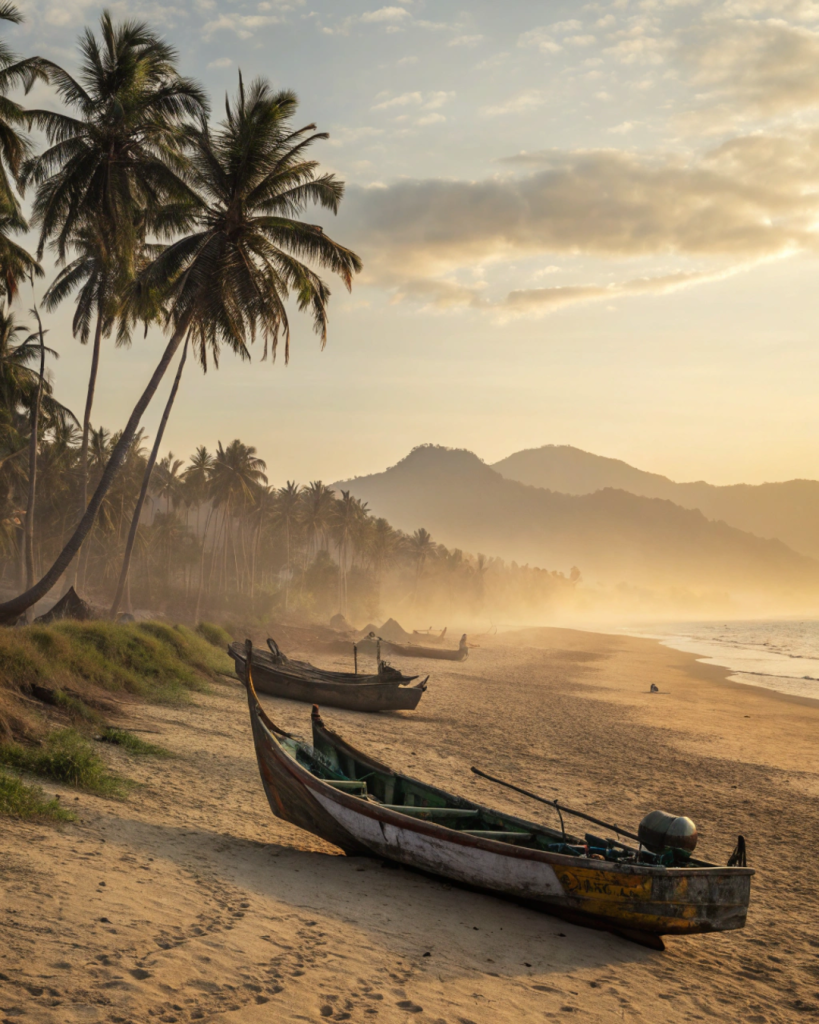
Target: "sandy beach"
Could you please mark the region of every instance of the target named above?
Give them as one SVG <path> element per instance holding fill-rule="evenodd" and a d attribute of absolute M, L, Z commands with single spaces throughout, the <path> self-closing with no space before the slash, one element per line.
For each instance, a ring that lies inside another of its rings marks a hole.
<path fill-rule="evenodd" d="M 819 1020 L 819 869 L 815 852 L 819 826 L 819 703 L 729 682 L 726 673 L 652 641 L 568 630 L 536 629 L 485 639 L 465 663 L 401 664 L 432 672 L 429 690 L 416 713 L 364 715 L 327 708 L 324 720 L 354 744 L 417 776 L 535 819 L 550 811 L 470 775 L 471 764 L 633 828 L 647 811 L 660 808 L 693 817 L 701 831 L 699 855 L 724 864 L 740 832 L 747 837 L 749 864 L 757 869 L 747 927 L 741 932 L 668 940 L 664 954 L 369 859 L 352 858 L 272 817 L 260 786 L 242 687 L 228 680 L 180 708 L 137 705 L 128 722 L 177 754 L 173 760 L 136 759 L 118 748 L 105 752 L 112 765 L 143 784 L 124 802 L 105 800 L 46 783 L 81 819 L 63 826 L 0 822 L 0 1019 L 4 1024 L 189 1022 L 404 1021 L 468 1024 L 553 1020 L 782 1022 Z M 262 698 L 268 713 L 286 729 L 309 735 L 309 706 Z M 326 666 L 348 667 L 349 658 L 312 656 Z"/>

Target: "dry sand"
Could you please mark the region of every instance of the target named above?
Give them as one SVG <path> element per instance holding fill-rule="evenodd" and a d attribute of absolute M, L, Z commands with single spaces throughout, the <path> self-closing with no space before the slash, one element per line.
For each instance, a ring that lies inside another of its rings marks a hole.
<path fill-rule="evenodd" d="M 554 1020 L 671 1022 L 716 1020 L 746 1023 L 819 1020 L 819 922 L 817 900 L 819 704 L 727 682 L 724 673 L 650 641 L 544 628 L 485 640 L 465 664 L 425 663 L 434 676 L 418 713 L 369 716 L 327 709 L 324 720 L 357 745 L 424 779 L 537 818 L 540 808 L 469 774 L 471 763 L 632 826 L 653 807 L 689 814 L 702 829 L 701 855 L 724 863 L 739 831 L 747 836 L 750 864 L 756 868 L 748 926 L 743 932 L 669 940 L 664 954 L 373 860 L 350 858 L 271 816 L 258 778 L 243 690 L 228 681 L 184 709 L 140 708 L 140 727 L 160 730 L 158 740 L 179 754 L 175 761 L 138 760 L 112 749 L 115 765 L 145 785 L 124 804 L 48 786 L 81 815 L 75 826 L 0 823 L 0 1021 L 12 1024 L 43 1022 L 151 1022 L 428 1021 L 458 1024 Z M 287 728 L 309 735 L 309 706 L 262 698 L 271 716 Z"/>

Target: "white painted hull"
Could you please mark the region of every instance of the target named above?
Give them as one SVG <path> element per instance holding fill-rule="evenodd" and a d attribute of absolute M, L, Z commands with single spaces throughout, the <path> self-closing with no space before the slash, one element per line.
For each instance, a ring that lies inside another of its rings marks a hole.
<path fill-rule="evenodd" d="M 314 793 L 315 798 L 331 817 L 361 844 L 384 858 L 411 865 L 454 880 L 528 900 L 541 900 L 564 895 L 564 890 L 553 869 L 549 864 L 510 857 L 506 850 L 496 853 L 427 835 L 365 816 L 320 793 Z"/>

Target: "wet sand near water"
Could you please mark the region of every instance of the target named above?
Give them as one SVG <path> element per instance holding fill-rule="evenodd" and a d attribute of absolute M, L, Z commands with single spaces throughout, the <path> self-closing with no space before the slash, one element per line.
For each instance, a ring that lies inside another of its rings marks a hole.
<path fill-rule="evenodd" d="M 159 730 L 151 738 L 177 753 L 174 760 L 137 759 L 114 747 L 103 751 L 115 767 L 144 784 L 125 803 L 107 801 L 47 783 L 82 819 L 75 825 L 0 824 L 0 1021 L 16 1024 L 224 1021 L 245 1024 L 329 1020 L 471 1024 L 552 1020 L 784 1022 L 819 1020 L 819 763 L 819 704 L 725 681 L 726 673 L 648 640 L 541 628 L 482 640 L 465 663 L 401 661 L 401 666 L 433 675 L 418 712 L 369 716 L 327 708 L 324 721 L 354 744 L 417 777 L 536 819 L 549 821 L 549 810 L 471 775 L 472 764 L 631 828 L 654 807 L 692 816 L 702 832 L 699 855 L 724 864 L 740 832 L 747 837 L 750 865 L 756 868 L 748 926 L 742 932 L 668 939 L 664 954 L 372 859 L 346 858 L 324 842 L 273 818 L 261 791 L 243 689 L 227 680 L 183 708 L 140 707 L 132 726 Z M 262 697 L 269 714 L 283 727 L 309 737 L 309 706 Z M 345 658 L 323 658 L 325 667 L 347 668 Z"/>

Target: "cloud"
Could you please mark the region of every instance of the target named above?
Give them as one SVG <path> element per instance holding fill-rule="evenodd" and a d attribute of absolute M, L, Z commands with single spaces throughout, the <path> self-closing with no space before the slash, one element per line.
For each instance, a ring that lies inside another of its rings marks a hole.
<path fill-rule="evenodd" d="M 412 106 L 420 106 L 426 110 L 437 110 L 456 94 L 452 92 L 439 91 L 424 93 L 418 91 L 411 91 L 393 97 L 389 97 L 382 93 L 376 97 L 380 102 L 370 108 L 374 111 L 381 111 Z"/>
<path fill-rule="evenodd" d="M 360 16 L 360 21 L 364 23 L 390 22 L 395 23 L 411 17 L 410 13 L 405 9 L 400 7 L 390 6 L 367 12 Z"/>
<path fill-rule="evenodd" d="M 533 47 L 539 49 L 543 53 L 557 53 L 562 49 L 561 45 L 555 41 L 550 31 L 543 27 L 539 27 L 521 34 L 518 40 L 518 46 L 522 48 Z"/>
<path fill-rule="evenodd" d="M 716 101 L 746 114 L 768 116 L 813 106 L 819 102 L 819 32 L 777 20 L 754 21 L 719 19 L 683 36 L 680 45 L 680 55 L 683 63 L 694 70 L 694 85 L 706 94 L 702 97 L 710 106 Z"/>
<path fill-rule="evenodd" d="M 203 25 L 202 34 L 205 39 L 211 38 L 216 32 L 225 31 L 233 31 L 240 39 L 247 39 L 252 38 L 256 31 L 260 28 L 281 23 L 284 19 L 278 15 L 244 15 L 237 13 L 223 13 Z"/>
<path fill-rule="evenodd" d="M 375 111 L 386 110 L 397 107 L 403 107 L 412 104 L 420 104 L 423 99 L 422 93 L 417 91 L 400 94 L 400 95 L 383 100 L 379 103 L 370 108 Z"/>
<path fill-rule="evenodd" d="M 446 117 L 438 113 L 431 113 L 416 119 L 415 124 L 420 127 L 428 126 L 445 122 L 446 121 Z"/>
<path fill-rule="evenodd" d="M 233 62 L 229 57 L 220 57 L 208 63 L 207 68 L 212 69 L 225 68 L 231 66 Z"/>
<path fill-rule="evenodd" d="M 693 159 L 612 151 L 522 153 L 504 163 L 518 173 L 476 181 L 434 179 L 401 181 L 375 189 L 351 188 L 341 216 L 354 248 L 362 254 L 373 281 L 403 297 L 429 301 L 442 308 L 455 306 L 499 310 L 485 295 L 449 278 L 464 271 L 539 256 L 589 257 L 612 260 L 615 268 L 637 259 L 693 261 L 701 265 L 650 278 L 628 279 L 616 287 L 616 295 L 662 294 L 726 277 L 763 261 L 807 251 L 819 252 L 819 130 L 790 136 L 743 135 Z M 612 286 L 582 283 L 565 288 L 531 289 L 513 293 L 503 305 L 508 313 L 551 309 L 574 302 L 613 297 Z"/>
<path fill-rule="evenodd" d="M 471 48 L 477 46 L 484 39 L 483 35 L 478 34 L 476 35 L 464 35 L 456 37 L 449 41 L 447 45 L 450 47 L 466 47 Z"/>
<path fill-rule="evenodd" d="M 498 324 L 522 317 L 540 317 L 567 307 L 579 304 L 645 296 L 661 296 L 731 277 L 749 268 L 741 264 L 720 270 L 701 272 L 681 272 L 630 279 L 603 285 L 595 284 L 515 290 L 498 299 L 488 297 L 484 288 L 474 288 L 446 280 L 420 279 L 408 282 L 397 289 L 393 297 L 394 302 L 413 300 L 421 302 L 426 310 L 445 312 L 459 309 L 471 309 L 490 315 Z"/>
<path fill-rule="evenodd" d="M 546 103 L 546 95 L 539 89 L 529 89 L 521 92 L 503 102 L 481 108 L 480 113 L 487 117 L 505 116 L 511 114 L 524 113 L 542 106 Z"/>

